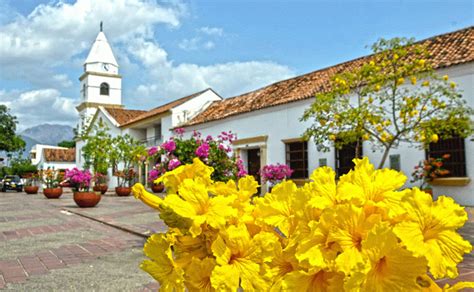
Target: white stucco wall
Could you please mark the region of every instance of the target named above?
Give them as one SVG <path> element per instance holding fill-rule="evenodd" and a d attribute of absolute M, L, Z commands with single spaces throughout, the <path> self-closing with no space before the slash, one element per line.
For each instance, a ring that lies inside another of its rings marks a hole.
<path fill-rule="evenodd" d="M 185 128 L 188 136 L 194 129 L 202 132 L 204 136 L 209 134 L 215 137 L 221 132 L 231 130 L 237 134 L 239 139 L 249 138 L 258 136 L 267 135 L 267 164 L 285 163 L 285 146 L 282 140 L 300 137 L 305 130 L 310 124 L 298 121 L 304 111 L 311 103 L 311 99 L 264 109 L 231 117 L 225 119 Z M 437 72 L 441 75 L 448 74 L 451 80 L 457 83 L 465 98 L 471 107 L 474 107 L 474 71 L 473 64 L 458 65 Z M 401 169 L 408 177 L 406 186 L 412 186 L 409 182 L 412 170 L 416 164 L 425 158 L 425 151 L 414 148 L 410 148 L 405 144 L 391 151 L 390 154 L 401 154 Z M 434 187 L 434 197 L 444 194 L 450 195 L 460 204 L 474 206 L 474 182 L 470 182 L 467 186 Z M 322 153 L 317 151 L 314 143 L 311 140 L 308 144 L 308 152 L 309 174 L 318 166 L 318 159 L 327 158 L 327 165 L 335 168 L 335 154 L 333 149 L 329 152 Z M 472 179 L 474 175 L 474 143 L 468 137 L 465 141 L 466 147 L 466 159 L 467 175 Z M 373 153 L 368 143 L 364 143 L 364 153 L 375 165 L 379 162 L 382 154 L 377 152 Z M 389 167 L 387 161 L 385 167 Z"/>
<path fill-rule="evenodd" d="M 208 89 L 208 90 L 186 102 L 172 109 L 172 127 L 175 127 L 179 125 L 193 117 L 197 114 L 201 112 L 206 108 L 214 101 L 221 100 L 221 97 L 216 94 L 213 90 Z"/>
<path fill-rule="evenodd" d="M 118 105 L 122 104 L 121 93 L 121 83 L 122 81 L 120 77 L 104 76 L 89 74 L 81 81 L 80 89 L 82 92 L 84 84 L 86 87 L 86 93 L 82 97 L 83 101 L 90 102 L 108 104 L 113 104 Z M 100 85 L 105 82 L 109 85 L 109 95 L 100 95 Z"/>

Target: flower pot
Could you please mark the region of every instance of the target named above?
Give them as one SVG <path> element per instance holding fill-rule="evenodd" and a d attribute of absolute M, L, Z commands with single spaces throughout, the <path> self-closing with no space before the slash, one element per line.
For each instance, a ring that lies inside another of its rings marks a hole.
<path fill-rule="evenodd" d="M 95 185 L 93 188 L 94 191 L 96 192 L 100 192 L 101 194 L 105 194 L 107 192 L 108 188 L 108 186 L 106 185 Z"/>
<path fill-rule="evenodd" d="M 432 197 L 433 195 L 433 189 L 423 189 L 422 191 L 431 195 Z"/>
<path fill-rule="evenodd" d="M 51 199 L 55 199 L 59 198 L 62 194 L 63 192 L 62 188 L 46 188 L 44 189 L 43 190 L 43 194 L 44 194 L 46 198 Z"/>
<path fill-rule="evenodd" d="M 101 195 L 95 192 L 74 192 L 73 198 L 76 203 L 79 207 L 84 208 L 93 207 L 97 205 L 101 199 Z"/>
<path fill-rule="evenodd" d="M 160 184 L 152 184 L 151 188 L 154 193 L 162 193 L 164 190 L 164 186 L 161 182 Z"/>
<path fill-rule="evenodd" d="M 27 194 L 37 194 L 38 192 L 39 187 L 37 186 L 26 186 L 25 185 L 24 190 Z"/>
<path fill-rule="evenodd" d="M 116 186 L 115 191 L 118 196 L 129 196 L 131 193 L 131 187 L 117 187 Z"/>

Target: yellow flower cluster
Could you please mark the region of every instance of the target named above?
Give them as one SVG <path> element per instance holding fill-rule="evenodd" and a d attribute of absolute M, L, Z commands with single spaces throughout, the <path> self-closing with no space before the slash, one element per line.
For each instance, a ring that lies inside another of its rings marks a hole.
<path fill-rule="evenodd" d="M 355 159 L 355 168 L 336 182 L 335 172 L 327 167 L 318 168 L 312 173 L 310 182 L 298 188 L 293 181 L 285 181 L 275 186 L 271 192 L 262 197 L 255 196 L 259 185 L 250 175 L 236 182 L 213 182 L 210 177 L 213 170 L 197 159 L 190 165 L 181 166 L 159 178 L 156 182 L 163 182 L 168 190 L 167 196 L 163 199 L 149 193 L 139 183 L 133 187 L 134 195 L 148 205 L 158 210 L 162 219 L 170 227 L 166 233 L 152 235 L 143 248 L 147 257 L 141 267 L 158 281 L 162 291 L 274 291 L 442 291 L 432 280 L 445 277 L 455 278 L 458 274 L 456 265 L 462 260 L 463 254 L 471 252 L 471 245 L 455 231 L 467 221 L 467 213 L 449 197 L 441 196 L 436 202 L 427 194 L 416 188 L 400 190 L 407 177 L 396 171 L 387 169 L 377 170 L 365 159 Z M 473 283 L 461 282 L 451 287 L 446 285 L 443 290 L 456 290 L 467 287 L 474 287 Z"/>

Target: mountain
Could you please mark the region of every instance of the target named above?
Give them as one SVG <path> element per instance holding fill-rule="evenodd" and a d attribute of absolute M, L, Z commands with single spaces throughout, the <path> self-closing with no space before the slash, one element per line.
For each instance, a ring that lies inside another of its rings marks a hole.
<path fill-rule="evenodd" d="M 50 124 L 42 124 L 27 129 L 20 133 L 23 138 L 29 138 L 33 140 L 32 142 L 37 142 L 34 144 L 41 144 L 52 145 L 56 146 L 60 142 L 66 140 L 72 140 L 74 136 L 73 129 L 72 127 L 66 125 Z M 27 152 L 32 147 L 27 147 Z"/>

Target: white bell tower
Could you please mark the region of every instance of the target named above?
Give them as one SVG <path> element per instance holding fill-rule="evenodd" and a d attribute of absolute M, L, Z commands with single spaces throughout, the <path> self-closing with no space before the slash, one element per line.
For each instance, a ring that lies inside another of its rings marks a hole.
<path fill-rule="evenodd" d="M 79 79 L 80 81 L 80 87 L 81 103 L 76 107 L 82 120 L 79 124 L 79 131 L 83 128 L 87 122 L 95 113 L 99 106 L 110 107 L 118 107 L 122 108 L 121 84 L 122 78 L 118 73 L 119 67 L 112 50 L 102 29 L 102 21 L 100 24 L 100 30 L 84 63 L 84 72 Z"/>

